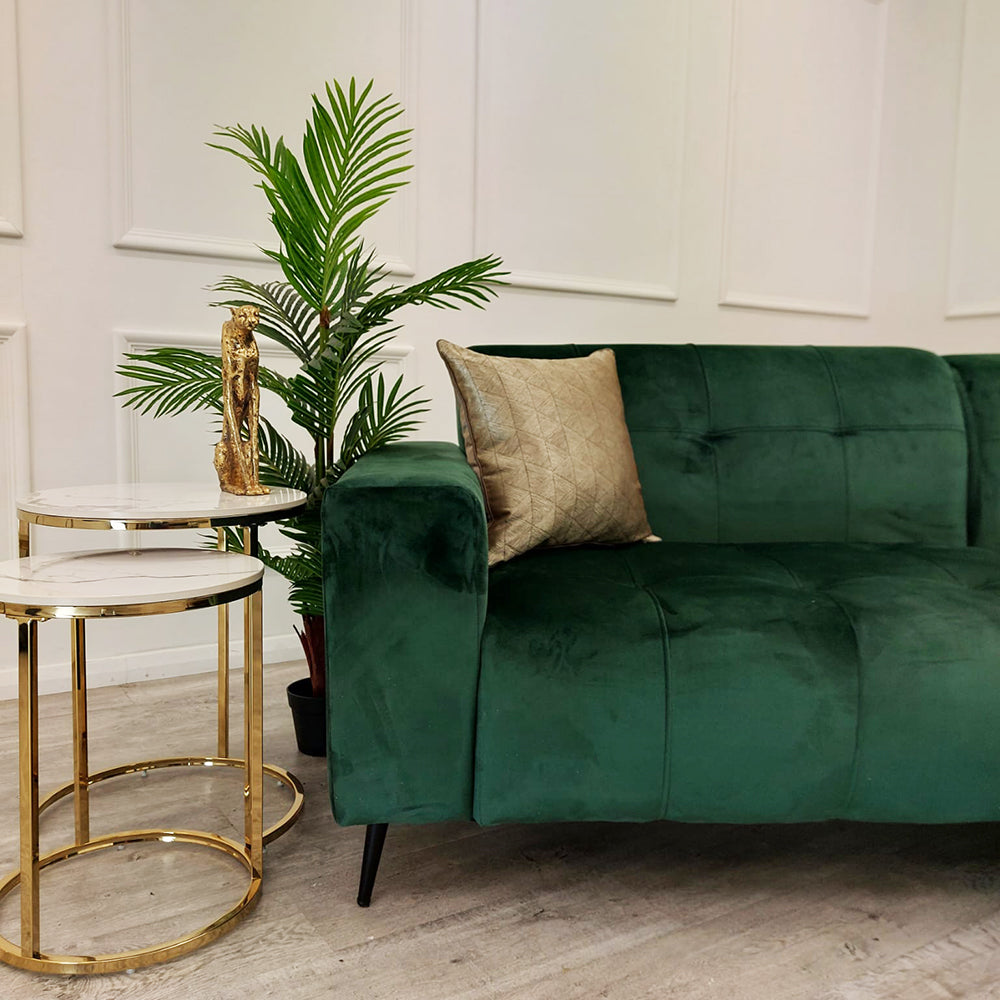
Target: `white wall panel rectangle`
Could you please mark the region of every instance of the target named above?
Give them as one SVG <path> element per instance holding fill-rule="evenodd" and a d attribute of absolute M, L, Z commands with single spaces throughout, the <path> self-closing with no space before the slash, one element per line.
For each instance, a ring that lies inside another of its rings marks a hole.
<path fill-rule="evenodd" d="M 887 0 L 734 0 L 727 181 L 721 300 L 724 304 L 865 316 L 869 310 L 877 189 Z"/>
<path fill-rule="evenodd" d="M 477 188 L 475 245 L 478 253 L 499 252 L 512 270 L 511 282 L 525 286 L 666 299 L 675 299 L 678 265 L 678 214 L 683 136 L 687 10 L 687 0 L 627 0 L 621 3 L 580 5 L 572 0 L 550 0 L 542 5 L 527 0 L 479 0 L 479 30 Z"/>
<path fill-rule="evenodd" d="M 16 501 L 29 491 L 30 443 L 28 439 L 28 370 L 24 326 L 9 326 L 0 324 L 0 560 L 18 556 L 17 541 Z"/>
<path fill-rule="evenodd" d="M 958 133 L 948 298 L 948 316 L 1000 315 L 1000 203 L 996 194 L 1000 186 L 1000 85 L 1000 5 L 994 0 L 968 0 L 962 60 L 961 93 L 958 114 Z"/>
<path fill-rule="evenodd" d="M 255 186 L 260 178 L 231 155 L 206 147 L 217 125 L 256 124 L 265 127 L 274 142 L 281 135 L 299 156 L 304 124 L 311 111 L 310 93 L 323 93 L 326 83 L 336 79 L 346 85 L 353 75 L 361 86 L 374 78 L 373 95 L 393 94 L 405 107 L 413 95 L 409 0 L 372 0 L 363 4 L 340 0 L 311 6 L 307 17 L 293 16 L 288 6 L 275 0 L 158 0 L 113 0 L 111 13 L 112 97 L 121 104 L 112 120 L 119 158 L 115 195 L 116 246 L 240 259 L 263 259 L 256 246 L 274 244 L 266 200 Z M 395 272 L 412 273 L 415 254 L 414 205 L 405 188 L 366 226 L 366 235 Z"/>
<path fill-rule="evenodd" d="M 0 0 L 0 236 L 20 237 L 22 232 L 20 117 L 16 11 L 15 0 Z"/>

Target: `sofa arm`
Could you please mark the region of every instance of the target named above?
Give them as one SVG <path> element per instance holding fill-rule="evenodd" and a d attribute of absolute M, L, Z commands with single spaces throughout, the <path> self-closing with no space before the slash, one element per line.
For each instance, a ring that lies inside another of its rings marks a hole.
<path fill-rule="evenodd" d="M 487 544 L 485 511 L 479 482 L 457 445 L 441 442 L 408 442 L 385 447 L 361 459 L 325 495 L 322 508 L 322 553 L 327 649 L 328 766 L 333 813 L 340 824 L 437 821 L 471 817 L 479 650 L 487 597 Z"/>

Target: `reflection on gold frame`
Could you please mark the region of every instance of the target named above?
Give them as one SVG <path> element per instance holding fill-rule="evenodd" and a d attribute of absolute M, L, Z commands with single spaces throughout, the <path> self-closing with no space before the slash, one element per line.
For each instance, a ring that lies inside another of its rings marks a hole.
<path fill-rule="evenodd" d="M 209 529 L 227 526 L 255 525 L 261 523 L 260 513 L 241 516 L 173 518 L 158 518 L 145 520 L 129 519 L 117 519 L 39 514 L 18 509 L 18 517 L 22 525 L 32 524 L 51 527 L 91 530 L 162 530 L 185 529 Z M 281 518 L 293 516 L 298 510 L 296 506 L 279 511 Z"/>
<path fill-rule="evenodd" d="M 126 763 L 86 775 L 86 788 L 105 780 L 173 767 L 232 768 L 245 768 L 244 758 L 228 758 L 204 756 L 179 756 Z M 264 774 L 286 786 L 292 794 L 292 802 L 285 814 L 274 824 L 263 831 L 263 843 L 267 845 L 287 831 L 300 816 L 304 807 L 304 786 L 295 775 L 281 767 L 265 763 L 263 767 Z M 50 792 L 39 801 L 39 814 L 76 790 L 76 781 L 68 781 Z"/>
<path fill-rule="evenodd" d="M 243 847 L 224 837 L 199 831 L 177 830 L 137 830 L 118 833 L 93 840 L 81 845 L 70 845 L 49 853 L 39 859 L 38 869 L 42 870 L 52 864 L 126 844 L 155 841 L 166 843 L 191 844 L 214 848 L 242 863 L 250 876 L 248 888 L 240 900 L 208 925 L 169 942 L 120 953 L 87 956 L 47 954 L 37 947 L 37 916 L 34 928 L 36 944 L 30 955 L 4 937 L 0 937 L 0 960 L 15 967 L 36 972 L 62 974 L 108 973 L 143 967 L 181 956 L 219 937 L 247 915 L 258 900 L 261 886 L 261 874 L 252 864 Z M 6 877 L 0 885 L 0 900 L 21 883 L 21 872 L 15 871 Z"/>
<path fill-rule="evenodd" d="M 257 581 L 219 594 L 177 599 L 166 601 L 104 606 L 34 605 L 9 602 L 0 604 L 0 613 L 9 618 L 21 620 L 84 619 L 149 616 L 176 613 L 188 610 L 211 607 L 249 597 L 260 590 L 261 582 Z"/>

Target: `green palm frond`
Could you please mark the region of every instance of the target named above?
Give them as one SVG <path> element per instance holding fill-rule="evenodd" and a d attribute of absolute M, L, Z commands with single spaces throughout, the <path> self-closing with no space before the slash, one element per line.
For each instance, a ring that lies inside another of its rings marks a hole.
<path fill-rule="evenodd" d="M 221 361 L 218 356 L 191 349 L 162 347 L 145 352 L 125 354 L 128 363 L 119 366 L 118 374 L 137 383 L 119 391 L 115 395 L 124 399 L 124 404 L 146 414 L 158 417 L 196 410 L 222 410 Z"/>
<path fill-rule="evenodd" d="M 286 527 L 282 527 L 282 533 L 291 538 L 295 543 L 292 555 L 276 555 L 268 552 L 269 566 L 289 581 L 289 601 L 295 611 L 301 614 L 324 615 L 322 585 L 322 562 L 319 535 L 319 517 L 317 509 L 311 519 L 306 518 L 309 527 L 293 533 Z"/>
<path fill-rule="evenodd" d="M 222 397 L 221 358 L 217 355 L 186 348 L 160 347 L 145 352 L 124 354 L 127 362 L 119 366 L 118 374 L 136 383 L 114 394 L 125 399 L 123 404 L 140 412 L 158 417 L 200 410 L 222 411 Z M 261 388 L 270 390 L 283 399 L 289 395 L 288 379 L 264 366 L 260 366 L 258 381 Z"/>
<path fill-rule="evenodd" d="M 277 281 L 259 284 L 235 276 L 226 276 L 211 288 L 215 291 L 234 294 L 241 297 L 214 303 L 223 306 L 257 305 L 260 309 L 261 320 L 255 332 L 269 338 L 288 350 L 304 363 L 319 350 L 319 316 L 288 283 Z"/>
<path fill-rule="evenodd" d="M 374 264 L 374 251 L 364 254 L 363 242 L 359 241 L 345 261 L 343 272 L 343 284 L 339 298 L 331 309 L 328 319 L 330 330 L 321 332 L 318 354 L 323 353 L 332 340 L 344 356 L 350 350 L 357 339 L 368 327 L 358 318 L 364 304 L 372 297 L 374 287 L 384 275 L 384 269 Z"/>
<path fill-rule="evenodd" d="M 338 422 L 363 387 L 377 374 L 381 364 L 377 357 L 381 352 L 392 341 L 394 333 L 400 328 L 395 327 L 375 334 L 369 333 L 355 343 L 353 349 L 342 362 L 342 384 L 337 415 Z"/>
<path fill-rule="evenodd" d="M 258 365 L 258 383 L 260 388 L 272 392 L 285 402 L 289 394 L 293 391 L 290 387 L 289 378 L 264 365 Z"/>
<path fill-rule="evenodd" d="M 262 546 L 258 546 L 257 555 L 265 566 L 285 578 L 289 583 L 289 601 L 295 613 L 320 615 L 324 613 L 321 570 L 322 566 L 320 551 L 318 545 L 299 543 L 291 554 L 277 554 Z M 240 530 L 227 526 L 223 529 L 227 551 L 243 552 L 243 539 Z M 214 533 L 202 535 L 202 547 L 212 549 L 217 548 L 217 537 Z"/>
<path fill-rule="evenodd" d="M 319 570 L 299 581 L 292 581 L 289 587 L 288 600 L 293 610 L 300 615 L 313 615 L 321 618 L 325 612 L 322 579 L 322 568 L 320 563 Z"/>
<path fill-rule="evenodd" d="M 359 338 L 353 335 L 343 340 L 333 339 L 324 352 L 289 379 L 290 387 L 287 401 L 293 420 L 316 438 L 332 439 L 335 428 L 365 383 L 380 367 L 376 356 L 392 341 L 391 330 L 376 334 L 368 334 Z"/>
<path fill-rule="evenodd" d="M 311 493 L 316 485 L 315 471 L 310 461 L 282 435 L 273 426 L 265 417 L 259 419 L 258 442 L 260 462 L 260 479 L 263 485 L 274 487 L 285 487 Z"/>
<path fill-rule="evenodd" d="M 405 287 L 393 286 L 375 294 L 360 311 L 358 319 L 363 326 L 370 327 L 386 322 L 388 316 L 405 305 L 426 304 L 440 308 L 459 309 L 463 303 L 481 308 L 497 293 L 497 288 L 505 283 L 501 280 L 508 272 L 501 270 L 502 262 L 499 257 L 488 256 L 455 266 L 421 282 L 417 282 Z"/>
<path fill-rule="evenodd" d="M 402 375 L 397 379 L 390 390 L 386 393 L 384 377 L 379 373 L 375 387 L 371 378 L 365 381 L 360 390 L 357 409 L 346 425 L 338 463 L 340 475 L 364 454 L 405 437 L 419 425 L 418 416 L 426 411 L 427 399 L 416 399 L 417 388 L 402 392 Z"/>
<path fill-rule="evenodd" d="M 271 221 L 280 239 L 280 249 L 263 251 L 280 265 L 287 281 L 318 314 L 329 309 L 339 296 L 345 277 L 345 262 L 358 238 L 358 230 L 405 182 L 398 178 L 411 167 L 400 161 L 408 154 L 408 129 L 389 131 L 389 127 L 403 112 L 388 96 L 370 101 L 372 82 L 359 91 L 353 79 L 346 92 L 339 83 L 326 87 L 326 100 L 314 94 L 312 114 L 303 138 L 302 151 L 305 168 L 280 137 L 273 145 L 265 128 L 238 125 L 218 128 L 213 134 L 229 142 L 209 144 L 239 157 L 263 178 L 260 184 L 271 207 Z"/>
<path fill-rule="evenodd" d="M 278 572 L 293 584 L 303 585 L 308 584 L 315 571 L 320 568 L 320 557 L 318 549 L 311 547 L 305 547 L 300 544 L 297 549 L 295 555 L 278 555 L 266 550 L 264 554 L 266 558 L 266 565 Z"/>

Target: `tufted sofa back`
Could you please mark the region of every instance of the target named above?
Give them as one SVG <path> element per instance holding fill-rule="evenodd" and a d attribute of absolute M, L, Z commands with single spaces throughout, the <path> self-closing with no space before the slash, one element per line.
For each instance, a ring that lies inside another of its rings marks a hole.
<path fill-rule="evenodd" d="M 937 355 L 913 349 L 891 348 L 613 344 L 628 424 L 652 529 L 667 541 L 738 542 L 785 541 L 913 542 L 958 546 L 967 545 L 969 450 L 961 389 L 949 363 Z M 494 355 L 555 358 L 586 355 L 604 345 L 519 345 L 475 348 Z"/>

